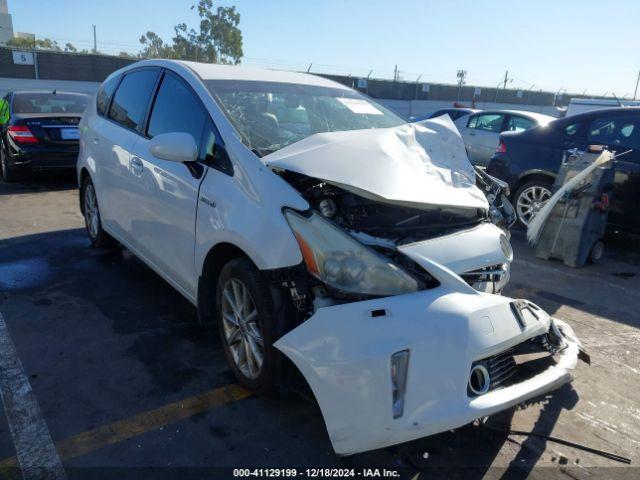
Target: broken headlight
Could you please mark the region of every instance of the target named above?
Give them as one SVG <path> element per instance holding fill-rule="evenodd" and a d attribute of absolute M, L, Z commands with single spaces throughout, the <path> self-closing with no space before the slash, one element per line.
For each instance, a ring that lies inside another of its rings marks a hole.
<path fill-rule="evenodd" d="M 389 296 L 418 291 L 418 281 L 406 273 L 387 258 L 363 245 L 316 213 L 307 218 L 290 210 L 285 210 L 285 216 L 295 235 L 308 270 L 311 274 L 332 288 L 348 293 L 377 296 Z"/>

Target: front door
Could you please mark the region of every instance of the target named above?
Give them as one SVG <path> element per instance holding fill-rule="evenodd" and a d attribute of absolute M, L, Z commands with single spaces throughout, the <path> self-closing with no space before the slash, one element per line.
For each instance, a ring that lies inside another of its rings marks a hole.
<path fill-rule="evenodd" d="M 141 254 L 158 269 L 171 279 L 176 286 L 189 296 L 195 298 L 197 286 L 197 276 L 194 263 L 196 217 L 199 187 L 207 168 L 200 163 L 194 163 L 189 165 L 158 159 L 151 154 L 149 148 L 150 140 L 156 135 L 174 132 L 186 132 L 194 137 L 195 142 L 199 144 L 207 117 L 206 111 L 198 98 L 188 85 L 175 74 L 166 71 L 162 79 L 151 111 L 145 136 L 138 139 L 132 150 L 132 166 L 130 173 L 137 199 L 132 208 L 132 234 L 136 237 Z"/>

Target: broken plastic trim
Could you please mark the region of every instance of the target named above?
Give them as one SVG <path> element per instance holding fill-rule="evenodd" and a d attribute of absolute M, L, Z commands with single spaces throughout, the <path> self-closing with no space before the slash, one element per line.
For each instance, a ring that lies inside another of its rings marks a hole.
<path fill-rule="evenodd" d="M 391 357 L 391 369 L 393 417 L 395 419 L 401 417 L 404 412 L 404 405 L 406 389 L 406 383 L 409 363 L 410 351 L 407 349 L 394 353 Z"/>

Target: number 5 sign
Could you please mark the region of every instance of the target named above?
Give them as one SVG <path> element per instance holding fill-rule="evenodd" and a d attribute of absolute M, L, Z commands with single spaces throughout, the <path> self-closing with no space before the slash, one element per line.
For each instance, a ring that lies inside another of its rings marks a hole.
<path fill-rule="evenodd" d="M 34 54 L 31 52 L 13 51 L 13 60 L 14 64 L 21 65 L 34 65 Z"/>

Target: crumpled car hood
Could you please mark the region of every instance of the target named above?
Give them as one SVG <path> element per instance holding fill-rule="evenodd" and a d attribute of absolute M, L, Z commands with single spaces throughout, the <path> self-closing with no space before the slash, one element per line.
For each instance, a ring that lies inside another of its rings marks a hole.
<path fill-rule="evenodd" d="M 461 208 L 488 209 L 488 203 L 484 194 L 475 186 L 475 173 L 467 157 L 464 144 L 455 126 L 447 116 L 421 122 L 388 128 L 318 133 L 263 157 L 262 161 L 271 168 L 282 169 L 319 179 L 369 199 L 416 208 L 429 208 L 433 206 L 444 206 Z"/>

